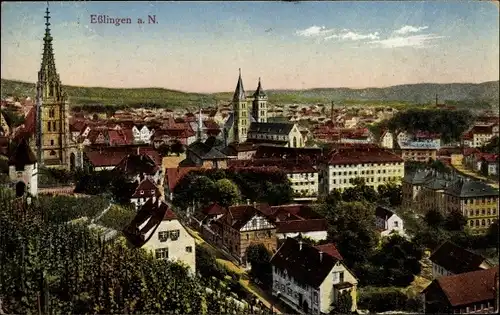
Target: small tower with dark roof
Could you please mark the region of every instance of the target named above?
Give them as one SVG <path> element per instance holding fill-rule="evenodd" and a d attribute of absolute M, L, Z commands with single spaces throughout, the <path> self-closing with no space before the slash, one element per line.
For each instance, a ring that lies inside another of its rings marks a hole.
<path fill-rule="evenodd" d="M 21 197 L 28 193 L 33 196 L 36 196 L 38 191 L 38 180 L 37 176 L 38 170 L 37 159 L 26 140 L 21 140 L 21 141 L 12 154 L 9 159 L 9 175 L 11 182 L 15 185 L 16 195 L 17 197 Z"/>
<path fill-rule="evenodd" d="M 253 95 L 253 99 L 252 114 L 256 121 L 257 122 L 267 122 L 267 103 L 268 99 L 267 95 L 263 89 L 261 84 L 261 80 L 259 77 L 258 86 L 256 90 Z"/>
<path fill-rule="evenodd" d="M 241 74 L 241 69 L 239 69 L 239 76 L 236 88 L 233 97 L 232 101 L 233 113 L 234 117 L 233 140 L 239 143 L 246 142 L 247 134 L 250 122 L 249 121 L 249 116 L 247 100 L 243 85 Z"/>

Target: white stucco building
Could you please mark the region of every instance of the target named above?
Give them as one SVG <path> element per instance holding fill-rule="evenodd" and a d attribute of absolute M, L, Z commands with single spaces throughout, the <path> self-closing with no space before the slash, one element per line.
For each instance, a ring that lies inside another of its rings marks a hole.
<path fill-rule="evenodd" d="M 392 234 L 396 233 L 402 236 L 405 236 L 404 226 L 403 224 L 403 220 L 391 210 L 385 207 L 377 206 L 375 213 L 376 221 L 376 227 L 380 232 L 381 236 L 388 236 Z"/>
<path fill-rule="evenodd" d="M 375 189 L 380 185 L 386 184 L 389 182 L 400 182 L 404 175 L 404 162 L 402 158 L 388 149 L 381 148 L 376 146 L 351 146 L 349 147 L 340 147 L 331 151 L 319 165 L 319 170 L 320 194 L 327 194 L 334 189 L 342 191 L 349 187 L 353 187 L 352 181 L 356 178 L 360 178 L 364 179 L 365 183 Z"/>
<path fill-rule="evenodd" d="M 357 310 L 357 279 L 345 266 L 342 262 L 342 258 L 336 250 L 328 251 L 323 248 L 317 248 L 292 238 L 288 238 L 273 256 L 271 260 L 273 272 L 273 281 L 272 294 L 288 305 L 300 314 L 328 314 L 339 300 L 340 294 L 348 294 L 352 299 L 352 311 Z"/>
<path fill-rule="evenodd" d="M 384 148 L 393 149 L 394 145 L 394 139 L 393 135 L 390 131 L 386 130 L 382 133 L 382 134 L 380 138 L 380 146 Z"/>
<path fill-rule="evenodd" d="M 187 266 L 193 274 L 196 272 L 195 239 L 180 222 L 174 212 L 170 209 L 168 205 L 161 201 L 154 202 L 150 198 L 141 208 L 136 216 L 129 225 L 124 230 L 124 235 L 132 246 L 148 249 L 152 251 L 157 259 L 166 259 L 178 262 Z"/>

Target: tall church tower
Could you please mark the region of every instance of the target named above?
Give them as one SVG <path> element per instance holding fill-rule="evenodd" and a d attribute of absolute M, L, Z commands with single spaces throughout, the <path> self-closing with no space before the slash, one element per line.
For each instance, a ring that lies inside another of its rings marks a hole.
<path fill-rule="evenodd" d="M 233 97 L 232 103 L 234 115 L 233 141 L 241 143 L 246 141 L 249 124 L 249 112 L 248 112 L 246 95 L 245 93 L 241 76 L 241 69 L 239 69 L 239 76 L 236 88 Z"/>
<path fill-rule="evenodd" d="M 267 102 L 268 98 L 262 87 L 260 77 L 259 79 L 258 86 L 256 90 L 253 95 L 253 99 L 252 114 L 256 121 L 257 122 L 267 122 Z"/>
<path fill-rule="evenodd" d="M 52 167 L 70 169 L 71 164 L 75 165 L 74 154 L 70 157 L 74 159 L 70 162 L 69 106 L 66 93 L 63 92 L 59 75 L 56 71 L 55 62 L 52 44 L 52 37 L 50 33 L 49 10 L 47 6 L 45 18 L 46 22 L 45 35 L 43 39 L 44 43 L 41 67 L 38 73 L 36 104 L 36 141 L 37 159 L 40 165 L 44 165 L 47 167 Z"/>

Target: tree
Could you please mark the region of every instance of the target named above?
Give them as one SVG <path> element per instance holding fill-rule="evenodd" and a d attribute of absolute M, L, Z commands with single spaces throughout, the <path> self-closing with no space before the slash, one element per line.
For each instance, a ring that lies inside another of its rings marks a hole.
<path fill-rule="evenodd" d="M 378 198 L 377 192 L 370 186 L 366 185 L 363 178 L 355 178 L 352 183 L 355 187 L 350 187 L 345 190 L 342 194 L 342 199 L 345 201 L 362 201 L 375 202 Z"/>
<path fill-rule="evenodd" d="M 467 224 L 467 220 L 463 215 L 462 213 L 456 210 L 455 210 L 453 211 L 452 211 L 447 215 L 445 219 L 444 226 L 448 231 L 463 231 L 465 227 Z"/>
<path fill-rule="evenodd" d="M 246 256 L 247 262 L 251 264 L 251 269 L 250 273 L 252 277 L 258 279 L 263 282 L 264 286 L 268 288 L 272 285 L 272 267 L 270 263 L 271 254 L 265 246 L 261 243 L 254 243 L 249 246 L 246 251 Z"/>
<path fill-rule="evenodd" d="M 373 259 L 376 265 L 380 266 L 383 273 L 382 279 L 385 279 L 384 283 L 391 285 L 402 287 L 408 286 L 414 279 L 414 275 L 419 274 L 421 270 L 420 261 L 423 255 L 423 251 L 417 246 L 403 237 L 396 234 L 385 240 L 381 248 L 374 257 Z"/>
<path fill-rule="evenodd" d="M 342 254 L 348 266 L 352 266 L 356 264 L 363 264 L 371 255 L 378 242 L 379 237 L 375 230 L 375 210 L 373 205 L 365 202 L 341 202 L 337 205 L 325 204 L 321 204 L 318 211 L 323 214 L 328 222 L 328 235 L 327 240 L 334 243 Z"/>
<path fill-rule="evenodd" d="M 177 156 L 185 152 L 185 149 L 183 144 L 178 140 L 174 140 L 174 141 L 170 147 L 170 151 L 173 153 L 177 154 Z"/>
<path fill-rule="evenodd" d="M 439 210 L 433 209 L 427 212 L 424 217 L 424 220 L 429 227 L 434 228 L 439 228 L 443 226 L 445 221 L 445 219 L 443 215 Z"/>
<path fill-rule="evenodd" d="M 121 231 L 133 220 L 137 213 L 132 207 L 121 206 L 117 205 L 113 205 L 99 220 L 97 223 L 103 226 L 111 228 L 116 230 Z"/>
<path fill-rule="evenodd" d="M 234 204 L 236 204 L 241 197 L 239 190 L 235 183 L 228 179 L 221 179 L 215 182 L 215 191 L 217 198 L 218 203 L 224 207 L 228 207 Z"/>
<path fill-rule="evenodd" d="M 390 182 L 383 185 L 378 186 L 378 194 L 381 201 L 386 201 L 389 205 L 394 207 L 399 206 L 401 205 L 402 201 L 402 186 L 397 184 L 393 182 Z"/>
<path fill-rule="evenodd" d="M 337 303 L 332 305 L 333 307 L 332 312 L 331 310 L 330 314 L 346 314 L 351 313 L 352 305 L 352 298 L 351 293 L 349 290 L 345 290 L 339 294 Z"/>

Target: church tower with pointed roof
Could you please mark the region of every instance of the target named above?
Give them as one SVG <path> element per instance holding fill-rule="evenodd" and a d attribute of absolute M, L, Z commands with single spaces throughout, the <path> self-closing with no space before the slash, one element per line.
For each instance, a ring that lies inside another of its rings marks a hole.
<path fill-rule="evenodd" d="M 67 169 L 74 168 L 77 162 L 77 157 L 76 144 L 71 143 L 69 127 L 69 105 L 66 93 L 63 90 L 61 81 L 59 75 L 56 70 L 52 39 L 50 31 L 50 13 L 47 6 L 45 18 L 46 22 L 45 34 L 43 40 L 43 51 L 40 71 L 38 73 L 38 80 L 36 86 L 37 91 L 36 100 L 36 128 L 32 143 L 34 151 L 37 152 L 37 159 L 39 164 L 47 167 Z"/>
<path fill-rule="evenodd" d="M 267 122 L 267 102 L 268 98 L 262 87 L 261 80 L 259 77 L 258 86 L 256 90 L 253 95 L 253 99 L 252 114 L 256 121 L 257 122 Z"/>
<path fill-rule="evenodd" d="M 248 128 L 250 124 L 249 117 L 249 111 L 247 99 L 244 89 L 241 74 L 241 69 L 239 69 L 239 76 L 236 88 L 233 96 L 232 103 L 234 115 L 233 141 L 240 143 L 245 142 L 247 137 Z"/>

